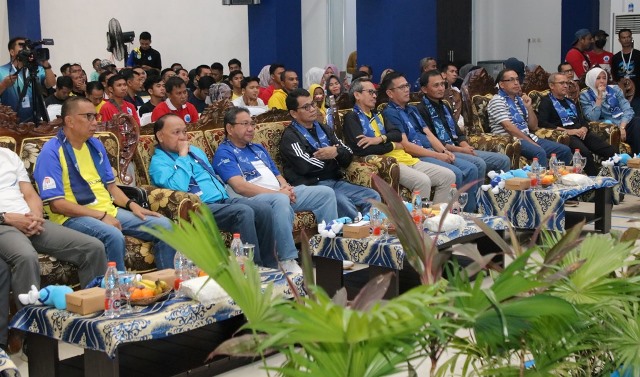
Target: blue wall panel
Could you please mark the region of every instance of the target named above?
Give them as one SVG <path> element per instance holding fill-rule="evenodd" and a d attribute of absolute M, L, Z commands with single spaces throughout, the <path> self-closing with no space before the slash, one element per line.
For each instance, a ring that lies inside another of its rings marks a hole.
<path fill-rule="evenodd" d="M 593 33 L 599 29 L 599 0 L 562 0 L 561 29 L 561 50 L 559 63 L 563 60 L 567 52 L 572 46 L 574 39 L 574 35 L 577 30 L 584 28 L 591 30 Z"/>
<path fill-rule="evenodd" d="M 41 40 L 41 34 L 40 7 L 39 0 L 7 0 L 7 5 L 9 29 L 9 38 L 20 36 L 28 38 L 32 40 Z"/>

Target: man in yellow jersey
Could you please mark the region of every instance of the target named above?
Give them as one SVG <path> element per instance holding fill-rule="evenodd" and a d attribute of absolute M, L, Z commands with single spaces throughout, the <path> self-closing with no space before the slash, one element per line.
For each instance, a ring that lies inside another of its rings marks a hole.
<path fill-rule="evenodd" d="M 276 108 L 278 109 L 287 110 L 286 102 L 286 98 L 289 92 L 297 88 L 299 83 L 298 76 L 296 72 L 292 70 L 284 70 L 276 80 L 281 88 L 275 89 L 273 93 L 268 102 L 268 109 Z"/>
<path fill-rule="evenodd" d="M 108 261 L 115 261 L 119 270 L 125 270 L 124 260 L 125 244 L 124 235 L 128 235 L 147 241 L 159 241 L 155 238 L 138 228 L 157 225 L 167 228 L 171 228 L 171 221 L 157 213 L 146 209 L 127 197 L 116 184 L 105 148 L 99 140 L 93 137 L 97 127 L 95 107 L 89 100 L 83 97 L 71 97 L 63 104 L 62 113 L 63 125 L 56 136 L 44 144 L 35 166 L 34 176 L 47 213 L 51 221 L 97 238 L 104 243 Z M 156 266 L 160 269 L 172 268 L 175 250 L 163 242 L 157 242 L 154 249 Z"/>
<path fill-rule="evenodd" d="M 373 84 L 369 79 L 362 78 L 354 81 L 350 89 L 350 94 L 355 100 L 355 105 L 352 111 L 345 114 L 343 127 L 344 139 L 355 155 L 362 156 L 374 154 L 385 155 L 396 159 L 400 168 L 399 183 L 413 191 L 418 189 L 424 197 L 429 197 L 432 186 L 435 187 L 434 202 L 447 202 L 451 184 L 455 183 L 455 174 L 449 169 L 430 163 L 421 161 L 404 151 L 402 144 L 402 132 L 396 127 L 385 122 L 381 114 L 375 111 L 377 92 Z"/>

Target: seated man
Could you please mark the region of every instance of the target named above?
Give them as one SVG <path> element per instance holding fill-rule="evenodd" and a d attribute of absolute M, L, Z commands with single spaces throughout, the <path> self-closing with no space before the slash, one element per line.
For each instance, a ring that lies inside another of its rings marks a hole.
<path fill-rule="evenodd" d="M 152 75 L 147 78 L 144 85 L 145 89 L 149 95 L 150 99 L 137 110 L 141 118 L 145 113 L 151 113 L 155 108 L 160 103 L 165 100 L 166 96 L 165 84 L 162 79 L 159 75 Z"/>
<path fill-rule="evenodd" d="M 347 113 L 344 118 L 344 137 L 347 144 L 356 156 L 363 156 L 375 154 L 384 155 L 397 159 L 400 170 L 399 183 L 412 191 L 420 191 L 421 195 L 426 198 L 430 196 L 432 185 L 436 188 L 433 200 L 437 202 L 447 202 L 451 184 L 455 183 L 456 176 L 451 170 L 437 165 L 421 161 L 405 151 L 401 140 L 406 137 L 399 129 L 388 123 L 375 111 L 377 92 L 369 79 L 362 78 L 354 81 L 349 92 L 351 97 L 355 99 L 353 110 Z"/>
<path fill-rule="evenodd" d="M 219 228 L 224 231 L 241 234 L 242 240 L 255 245 L 254 261 L 258 264 L 273 268 L 277 267 L 274 255 L 273 235 L 271 207 L 267 203 L 241 198 L 229 198 L 224 186 L 219 180 L 210 164 L 206 155 L 201 149 L 189 145 L 184 121 L 174 114 L 167 114 L 154 123 L 154 133 L 158 144 L 155 149 L 149 168 L 149 174 L 153 185 L 174 190 L 187 191 L 199 196 L 212 212 Z"/>
<path fill-rule="evenodd" d="M 51 221 L 97 238 L 104 243 L 108 260 L 116 262 L 118 270 L 124 271 L 125 234 L 147 241 L 159 241 L 139 228 L 143 226 L 171 228 L 171 221 L 157 213 L 143 208 L 126 196 L 116 184 L 105 148 L 97 138 L 92 137 L 97 127 L 95 108 L 89 100 L 83 97 L 71 97 L 63 104 L 62 113 L 63 125 L 59 130 L 57 136 L 45 143 L 35 165 L 34 176 Z M 154 249 L 155 262 L 158 269 L 172 268 L 175 250 L 163 242 L 157 242 Z"/>
<path fill-rule="evenodd" d="M 370 199 L 380 201 L 380 197 L 375 190 L 347 182 L 343 178 L 342 168 L 346 168 L 352 161 L 352 152 L 336 136 L 332 130 L 316 121 L 318 117 L 317 106 L 306 89 L 296 89 L 289 93 L 286 101 L 290 114 L 294 119 L 291 125 L 285 128 L 280 144 L 280 152 L 283 159 L 284 175 L 288 182 L 294 185 L 304 184 L 309 186 L 320 185 L 329 187 L 334 190 L 337 202 L 338 216 L 343 217 L 356 218 L 359 211 L 365 214 L 369 211 L 371 204 Z"/>
<path fill-rule="evenodd" d="M 232 90 L 232 94 L 231 101 L 242 96 L 242 89 L 241 84 L 244 77 L 243 72 L 239 70 L 235 70 L 230 72 L 228 79 L 229 84 Z"/>
<path fill-rule="evenodd" d="M 54 93 L 49 96 L 45 99 L 45 106 L 56 105 L 61 105 L 68 97 L 71 92 L 73 88 L 73 83 L 72 79 L 68 76 L 61 76 L 56 79 L 56 89 Z"/>
<path fill-rule="evenodd" d="M 134 105 L 137 109 L 145 103 L 144 101 L 138 94 L 143 88 L 144 81 L 143 77 L 140 73 L 135 70 L 130 68 L 127 68 L 120 71 L 120 73 L 126 81 L 127 89 L 127 94 L 124 99 L 126 101 Z"/>
<path fill-rule="evenodd" d="M 0 148 L 0 266 L 8 266 L 6 280 L 10 279 L 15 301 L 18 308 L 23 307 L 18 300 L 18 294 L 28 292 L 31 285 L 40 286 L 40 270 L 38 260 L 38 253 L 47 254 L 59 260 L 70 262 L 78 266 L 79 282 L 83 288 L 95 277 L 104 273 L 106 269 L 106 259 L 104 246 L 98 239 L 64 227 L 44 219 L 42 201 L 33 187 L 23 163 L 19 156 L 9 149 Z M 9 313 L 9 284 L 2 284 L 8 290 L 0 294 L 0 346 L 7 345 L 7 324 Z"/>
<path fill-rule="evenodd" d="M 548 81 L 550 89 L 549 94 L 541 99 L 538 109 L 538 118 L 540 127 L 562 130 L 566 132 L 570 135 L 570 139 L 569 146 L 572 150 L 579 149 L 581 155 L 587 159 L 587 163 L 585 167 L 585 171 L 588 175 L 593 176 L 597 175 L 600 169 L 596 164 L 593 158 L 594 153 L 604 159 L 611 157 L 616 153 L 615 148 L 595 134 L 589 132 L 588 125 L 588 121 L 584 119 L 582 114 L 573 101 L 566 97 L 568 89 L 569 82 L 565 74 L 559 73 L 552 73 L 549 77 Z"/>
<path fill-rule="evenodd" d="M 100 113 L 101 108 L 106 102 L 104 99 L 104 87 L 100 82 L 96 81 L 91 82 L 87 83 L 87 94 L 86 98 L 90 100 L 95 107 L 97 113 Z"/>
<path fill-rule="evenodd" d="M 282 70 L 279 76 L 277 74 L 274 84 L 274 90 L 268 102 L 268 108 L 270 109 L 274 108 L 279 109 L 286 110 L 286 98 L 288 93 L 298 87 L 298 77 L 296 72 L 291 70 Z"/>
<path fill-rule="evenodd" d="M 250 112 L 252 116 L 259 115 L 267 111 L 267 108 L 262 100 L 258 96 L 260 88 L 259 83 L 259 77 L 245 77 L 242 81 L 241 85 L 242 89 L 242 95 L 232 101 L 235 107 L 246 107 Z"/>
<path fill-rule="evenodd" d="M 192 104 L 196 109 L 198 113 L 202 113 L 208 105 L 206 100 L 209 95 L 209 89 L 212 84 L 214 84 L 214 79 L 209 76 L 201 76 L 195 84 L 196 88 L 193 92 L 189 92 L 188 99 L 188 103 Z"/>
<path fill-rule="evenodd" d="M 215 171 L 233 190 L 238 195 L 247 197 L 251 200 L 266 202 L 270 205 L 275 239 L 278 256 L 286 271 L 301 272 L 295 260 L 298 255 L 292 236 L 294 211 L 313 211 L 318 222 L 324 221 L 328 222 L 337 218 L 336 198 L 332 189 L 324 186 L 309 186 L 301 185 L 292 187 L 282 176 L 264 147 L 259 144 L 252 143 L 255 125 L 247 109 L 239 107 L 233 107 L 227 111 L 224 118 L 226 138 L 219 146 L 214 157 L 213 164 Z"/>
<path fill-rule="evenodd" d="M 199 117 L 196 108 L 191 104 L 187 102 L 188 97 L 186 83 L 182 77 L 175 76 L 167 79 L 165 83 L 166 94 L 168 98 L 163 102 L 159 103 L 153 110 L 151 118 L 152 122 L 154 122 L 162 116 L 169 113 L 177 115 L 187 123 L 196 123 Z"/>
<path fill-rule="evenodd" d="M 493 170 L 498 172 L 510 170 L 510 159 L 505 155 L 498 153 L 476 150 L 467 143 L 465 136 L 453 119 L 453 111 L 443 100 L 445 92 L 445 79 L 439 77 L 439 72 L 434 70 L 423 73 L 420 80 L 421 90 L 424 95 L 421 102 L 417 105 L 417 109 L 431 131 L 448 150 L 453 153 L 457 160 L 465 160 L 474 164 L 478 170 L 478 178 L 481 184 L 486 177 L 487 170 Z"/>
<path fill-rule="evenodd" d="M 102 122 L 106 122 L 112 119 L 116 115 L 122 113 L 126 113 L 131 115 L 139 125 L 140 122 L 135 105 L 125 100 L 127 93 L 127 83 L 123 76 L 117 74 L 110 77 L 107 81 L 107 86 L 109 93 L 109 98 L 102 106 L 99 114 Z"/>
<path fill-rule="evenodd" d="M 543 167 L 547 166 L 548 157 L 554 152 L 558 159 L 568 165 L 571 163 L 572 153 L 568 146 L 549 140 L 538 138 L 533 132 L 538 129 L 538 119 L 532 107 L 531 99 L 527 94 L 520 95 L 521 89 L 517 73 L 513 70 L 505 69 L 499 72 L 496 80 L 500 88 L 498 94 L 494 95 L 487 106 L 487 110 L 492 131 L 494 134 L 510 135 L 521 140 L 521 154 L 530 161 L 536 156 Z"/>

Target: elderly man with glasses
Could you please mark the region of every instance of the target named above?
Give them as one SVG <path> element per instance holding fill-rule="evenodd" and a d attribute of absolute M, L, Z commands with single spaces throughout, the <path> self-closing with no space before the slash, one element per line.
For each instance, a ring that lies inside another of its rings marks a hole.
<path fill-rule="evenodd" d="M 541 99 L 538 109 L 538 122 L 541 127 L 546 128 L 562 130 L 566 132 L 570 135 L 570 139 L 569 146 L 572 150 L 579 149 L 582 156 L 587 157 L 587 163 L 584 171 L 589 175 L 597 175 L 599 170 L 594 161 L 593 154 L 597 155 L 604 159 L 607 159 L 616 153 L 616 149 L 608 143 L 588 130 L 588 122 L 583 116 L 578 107 L 571 99 L 567 98 L 569 79 L 562 73 L 552 73 L 549 77 L 548 81 L 550 89 L 549 94 Z"/>
<path fill-rule="evenodd" d="M 285 128 L 280 144 L 280 151 L 283 161 L 285 178 L 293 185 L 304 184 L 310 186 L 320 185 L 332 188 L 336 194 L 338 215 L 342 217 L 356 218 L 359 211 L 367 214 L 371 205 L 368 199 L 380 200 L 378 193 L 372 189 L 350 183 L 344 180 L 343 169 L 349 166 L 353 156 L 352 151 L 340 140 L 336 136 L 330 128 L 318 122 L 318 114 L 317 107 L 309 92 L 304 89 L 296 89 L 289 93 L 286 102 L 290 114 L 294 120 L 290 126 Z"/>
<path fill-rule="evenodd" d="M 521 88 L 517 73 L 512 70 L 506 69 L 499 72 L 496 81 L 499 87 L 499 91 L 489 102 L 487 109 L 492 132 L 496 134 L 510 135 L 521 140 L 521 154 L 528 159 L 538 158 L 540 166 L 547 166 L 548 157 L 555 152 L 557 159 L 566 163 L 567 165 L 571 163 L 572 153 L 568 146 L 549 140 L 538 138 L 534 133 L 538 128 L 538 119 L 534 111 L 531 98 L 525 94 L 521 94 Z"/>
<path fill-rule="evenodd" d="M 171 228 L 171 221 L 158 213 L 145 209 L 126 196 L 116 183 L 104 145 L 94 136 L 97 126 L 95 107 L 89 100 L 83 97 L 69 97 L 62 106 L 61 116 L 64 124 L 59 130 L 57 136 L 45 143 L 37 159 L 33 175 L 50 221 L 97 238 L 104 243 L 108 261 L 115 261 L 118 270 L 124 271 L 125 235 L 129 235 L 143 240 L 155 242 L 154 252 L 156 266 L 160 269 L 172 268 L 175 249 L 140 229 L 142 226 Z"/>

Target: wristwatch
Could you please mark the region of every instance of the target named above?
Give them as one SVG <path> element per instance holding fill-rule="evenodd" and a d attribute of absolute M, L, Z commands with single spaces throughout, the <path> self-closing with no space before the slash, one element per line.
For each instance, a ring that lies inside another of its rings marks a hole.
<path fill-rule="evenodd" d="M 0 225 L 3 225 L 5 222 L 5 213 L 7 212 L 0 212 Z"/>

